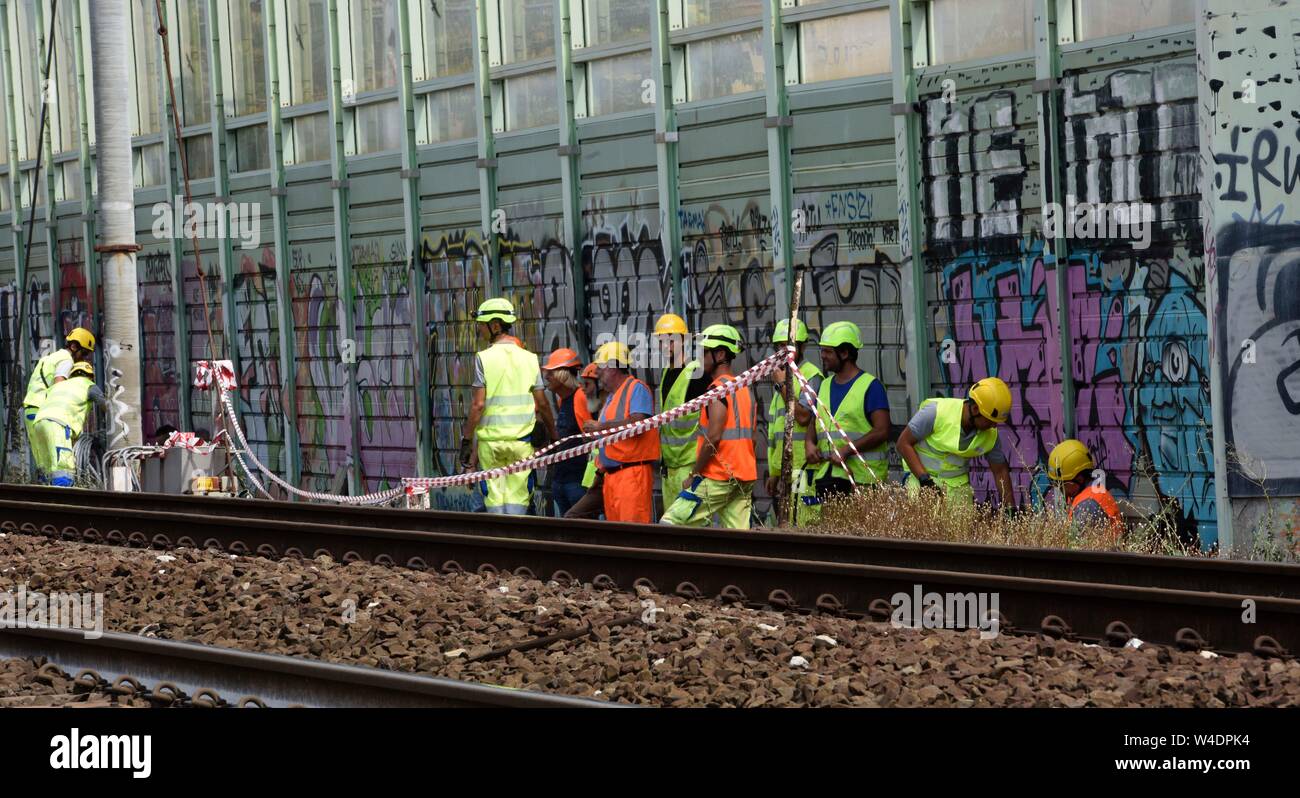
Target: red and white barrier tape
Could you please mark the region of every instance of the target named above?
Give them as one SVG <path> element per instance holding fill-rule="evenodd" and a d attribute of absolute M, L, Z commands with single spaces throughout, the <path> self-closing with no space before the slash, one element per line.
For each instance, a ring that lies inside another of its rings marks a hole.
<path fill-rule="evenodd" d="M 682 416 L 697 412 L 714 400 L 722 399 L 743 387 L 748 387 L 769 374 L 783 362 L 791 362 L 794 352 L 790 346 L 761 361 L 735 378 L 682 405 L 649 418 L 600 433 L 580 433 L 552 443 L 527 459 L 496 468 L 463 474 L 428 478 L 410 477 L 402 479 L 402 487 L 379 492 L 354 496 L 339 495 L 301 490 L 285 481 L 259 461 L 246 439 L 230 398 L 230 392 L 237 387 L 230 361 L 199 361 L 196 365 L 195 387 L 210 388 L 215 382 L 229 423 L 249 460 L 272 482 L 294 495 L 312 500 L 364 505 L 388 503 L 404 494 L 419 490 L 472 485 L 479 482 L 584 456 L 599 447 L 654 430 Z M 244 463 L 240 461 L 254 485 L 265 494 L 265 490 Z M 587 441 L 573 448 L 559 449 L 574 440 Z"/>

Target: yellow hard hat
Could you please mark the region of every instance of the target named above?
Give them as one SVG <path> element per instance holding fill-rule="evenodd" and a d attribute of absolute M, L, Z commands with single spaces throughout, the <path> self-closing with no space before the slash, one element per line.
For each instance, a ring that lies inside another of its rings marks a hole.
<path fill-rule="evenodd" d="M 1048 459 L 1047 474 L 1050 480 L 1062 482 L 1072 481 L 1082 472 L 1086 471 L 1090 472 L 1096 466 L 1085 444 L 1075 439 L 1070 439 L 1062 442 L 1053 448 Z"/>
<path fill-rule="evenodd" d="M 1011 392 L 1004 381 L 996 377 L 988 377 L 976 383 L 969 391 L 968 398 L 974 401 L 978 408 L 981 415 L 994 422 L 1000 424 L 1004 423 L 1008 420 L 1012 402 Z"/>
<path fill-rule="evenodd" d="M 688 335 L 689 331 L 683 318 L 675 314 L 669 313 L 665 313 L 659 317 L 654 327 L 653 335 L 667 335 L 671 334 Z"/>
<path fill-rule="evenodd" d="M 613 366 L 618 367 L 626 367 L 631 365 L 629 349 L 625 343 L 615 341 L 605 343 L 599 347 L 592 362 L 599 367 Z"/>
<path fill-rule="evenodd" d="M 82 348 L 88 351 L 94 351 L 96 342 L 92 333 L 85 329 L 78 327 L 69 332 L 66 338 L 66 342 L 75 342 Z"/>
<path fill-rule="evenodd" d="M 87 362 L 79 362 L 73 364 L 70 369 L 69 377 L 80 375 L 93 379 L 94 375 L 94 370 L 93 365 Z"/>

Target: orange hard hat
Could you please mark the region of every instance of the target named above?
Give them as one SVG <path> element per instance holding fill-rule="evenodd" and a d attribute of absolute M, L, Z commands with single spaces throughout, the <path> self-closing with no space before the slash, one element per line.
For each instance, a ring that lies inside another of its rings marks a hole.
<path fill-rule="evenodd" d="M 580 375 L 582 378 L 593 379 L 598 379 L 598 368 L 594 362 L 588 364 L 582 371 Z"/>
<path fill-rule="evenodd" d="M 550 370 L 564 368 L 577 368 L 581 366 L 581 361 L 574 350 L 566 348 L 560 348 L 552 352 L 546 362 L 541 368 L 545 370 Z"/>

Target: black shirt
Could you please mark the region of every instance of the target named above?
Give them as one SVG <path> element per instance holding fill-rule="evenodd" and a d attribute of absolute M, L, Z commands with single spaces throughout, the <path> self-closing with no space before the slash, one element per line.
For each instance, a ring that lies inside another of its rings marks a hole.
<path fill-rule="evenodd" d="M 699 397 L 709 390 L 712 381 L 706 376 L 700 376 L 690 380 L 684 401 L 689 401 Z M 669 390 L 675 383 L 683 368 L 670 368 L 664 370 L 656 399 L 666 397 Z M 658 407 L 656 412 L 663 412 L 666 408 Z"/>
<path fill-rule="evenodd" d="M 576 391 L 567 397 L 559 400 L 556 422 L 558 436 L 562 439 L 580 432 L 577 424 L 574 406 Z M 553 467 L 553 479 L 562 482 L 580 482 L 586 469 L 587 457 L 574 457 L 557 463 Z M 579 441 L 563 448 L 571 448 L 580 444 Z"/>

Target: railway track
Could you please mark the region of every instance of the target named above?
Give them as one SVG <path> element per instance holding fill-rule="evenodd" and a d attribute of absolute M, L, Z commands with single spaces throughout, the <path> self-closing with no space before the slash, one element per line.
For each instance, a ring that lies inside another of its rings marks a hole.
<path fill-rule="evenodd" d="M 21 629 L 0 627 L 0 658 L 45 658 L 76 678 L 78 688 L 144 698 L 156 706 L 239 707 L 309 706 L 320 707 L 531 707 L 578 708 L 614 707 L 610 702 L 520 690 L 389 671 L 109 632 L 97 639 L 87 639 L 79 630 L 51 628 Z"/>
<path fill-rule="evenodd" d="M 267 529 L 297 530 L 303 525 L 340 527 L 340 536 L 321 539 L 321 548 L 339 560 L 350 550 L 368 560 L 380 555 L 361 528 L 373 528 L 375 542 L 391 537 L 393 532 L 449 532 L 495 538 L 512 538 L 642 549 L 703 552 L 765 558 L 803 560 L 1086 582 L 1132 585 L 1181 590 L 1300 599 L 1300 566 L 1233 560 L 916 541 L 754 530 L 743 533 L 721 529 L 691 529 L 667 526 L 453 512 L 373 508 L 155 494 L 77 491 L 74 498 L 60 489 L 0 484 L 0 523 L 6 516 L 6 507 L 25 514 L 23 503 L 59 503 L 99 509 L 97 529 L 104 534 L 133 527 L 157 529 L 144 543 L 137 538 L 131 545 L 173 545 L 183 534 L 186 521 L 196 516 L 220 516 L 224 523 L 255 522 Z M 29 520 L 41 526 L 51 523 L 34 517 Z"/>
<path fill-rule="evenodd" d="M 369 510 L 276 503 L 4 487 L 0 494 L 0 530 L 135 547 L 190 546 L 271 557 L 328 555 L 339 561 L 359 560 L 438 571 L 512 572 L 517 575 L 592 582 L 596 587 L 629 589 L 639 586 L 692 598 L 710 597 L 797 612 L 821 612 L 888 620 L 892 613 L 890 598 L 898 593 L 997 594 L 1000 629 L 1123 645 L 1131 637 L 1166 645 L 1274 655 L 1300 647 L 1300 567 L 1258 563 L 907 542 L 782 533 L 674 530 L 651 526 L 399 510 Z M 1248 610 L 1254 613 L 1254 623 L 1242 622 Z"/>

